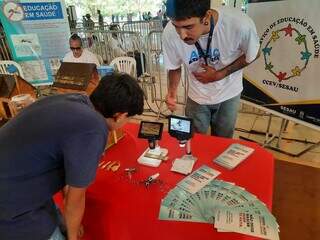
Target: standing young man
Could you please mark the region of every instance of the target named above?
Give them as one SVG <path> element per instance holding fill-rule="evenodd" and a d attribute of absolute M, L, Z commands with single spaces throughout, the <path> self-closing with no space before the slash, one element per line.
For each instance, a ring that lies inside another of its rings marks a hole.
<path fill-rule="evenodd" d="M 260 47 L 255 25 L 250 18 L 238 10 L 225 8 L 215 9 L 210 9 L 210 0 L 167 0 L 167 15 L 171 20 L 167 25 L 163 34 L 163 43 L 165 67 L 169 72 L 169 86 L 166 102 L 170 110 L 175 110 L 178 85 L 181 77 L 181 65 L 185 64 L 188 72 L 189 82 L 189 88 L 186 106 L 186 115 L 192 118 L 197 132 L 206 133 L 210 125 L 212 135 L 232 138 L 240 100 L 240 95 L 243 88 L 242 83 L 242 69 L 251 63 L 257 58 Z"/>
<path fill-rule="evenodd" d="M 59 222 L 57 212 L 52 197 L 65 186 L 69 185 L 65 194 L 64 216 L 67 230 L 68 240 L 77 240 L 85 207 L 85 195 L 86 189 L 94 180 L 99 160 L 105 148 L 109 131 L 119 128 L 125 123 L 129 117 L 143 112 L 143 92 L 135 80 L 127 74 L 115 74 L 103 78 L 90 97 L 79 94 L 63 94 L 45 98 L 37 101 L 23 110 L 14 118 L 0 128 L 0 240 L 64 240 L 59 228 Z"/>

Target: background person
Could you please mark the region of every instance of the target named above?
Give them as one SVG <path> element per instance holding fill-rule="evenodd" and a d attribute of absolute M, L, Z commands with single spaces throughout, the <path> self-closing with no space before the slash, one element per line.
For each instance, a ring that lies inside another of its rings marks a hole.
<path fill-rule="evenodd" d="M 115 59 L 115 57 L 126 56 L 127 54 L 125 50 L 125 48 L 124 50 L 121 43 L 121 39 L 118 38 L 118 34 L 116 32 L 120 31 L 121 30 L 119 25 L 117 24 L 111 24 L 109 28 L 110 31 L 115 31 L 110 35 L 112 36 L 108 39 L 109 43 L 109 48 L 112 52 L 113 53 L 112 55 Z"/>
<path fill-rule="evenodd" d="M 185 114 L 193 119 L 195 130 L 201 133 L 206 133 L 211 125 L 211 135 L 227 137 L 232 137 L 237 116 L 242 88 L 242 69 L 251 63 L 257 58 L 260 47 L 255 25 L 251 19 L 240 11 L 223 7 L 219 9 L 210 9 L 210 0 L 194 0 L 190 1 L 180 0 L 167 0 L 167 15 L 171 20 L 164 29 L 163 38 L 164 62 L 168 72 L 169 81 L 168 94 L 166 98 L 167 107 L 171 110 L 175 110 L 178 85 L 181 77 L 181 66 L 184 62 L 187 68 L 189 79 L 189 88 Z"/>
<path fill-rule="evenodd" d="M 97 10 L 98 17 L 99 29 L 102 30 L 104 29 L 104 20 L 100 10 Z"/>
<path fill-rule="evenodd" d="M 91 15 L 90 14 L 86 14 L 85 16 L 86 18 L 86 22 L 87 26 L 86 24 L 88 30 L 93 30 L 95 25 L 94 21 L 91 19 Z"/>
<path fill-rule="evenodd" d="M 63 62 L 67 62 L 84 63 L 92 63 L 96 64 L 97 67 L 100 66 L 99 60 L 98 60 L 97 56 L 88 50 L 83 48 L 82 45 L 82 41 L 80 37 L 76 34 L 74 34 L 70 37 L 69 41 L 70 49 L 71 51 L 67 53 L 63 59 Z"/>
<path fill-rule="evenodd" d="M 114 58 L 124 56 L 129 56 L 135 58 L 136 62 L 136 65 L 137 77 L 141 76 L 143 72 L 142 66 L 146 69 L 146 58 L 144 53 L 142 53 L 142 55 L 143 61 L 141 61 L 141 52 L 138 50 L 141 50 L 140 43 L 139 45 L 139 40 L 136 35 L 121 34 L 117 35 L 119 34 L 117 32 L 113 32 L 111 37 L 109 39 L 109 48 L 112 52 L 112 55 Z M 120 31 L 120 28 L 118 24 L 113 24 L 109 27 L 110 31 Z"/>
<path fill-rule="evenodd" d="M 85 30 L 87 27 L 87 20 L 85 16 L 82 16 L 82 25 Z"/>

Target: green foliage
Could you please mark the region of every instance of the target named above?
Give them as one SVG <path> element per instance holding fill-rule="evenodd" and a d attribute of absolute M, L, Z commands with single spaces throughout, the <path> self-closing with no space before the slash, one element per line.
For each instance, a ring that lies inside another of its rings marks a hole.
<path fill-rule="evenodd" d="M 100 9 L 103 16 L 111 16 L 112 14 L 121 16 L 125 16 L 126 14 L 131 13 L 137 16 L 139 13 L 151 11 L 152 12 L 156 12 L 161 8 L 162 4 L 162 0 L 65 0 L 67 6 L 74 5 L 82 9 L 84 13 L 89 13 L 93 16 L 95 16 L 98 9 Z"/>

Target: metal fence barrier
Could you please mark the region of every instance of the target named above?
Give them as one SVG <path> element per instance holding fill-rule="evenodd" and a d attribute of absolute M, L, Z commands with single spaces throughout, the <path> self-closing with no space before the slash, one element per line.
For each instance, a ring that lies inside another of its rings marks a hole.
<path fill-rule="evenodd" d="M 145 79 L 140 79 L 141 84 L 146 96 L 147 105 L 158 117 L 168 115 L 169 113 L 165 106 L 165 100 L 167 93 L 168 83 L 167 76 L 167 72 L 164 68 L 163 60 L 162 37 L 162 31 L 151 31 L 148 35 L 146 39 L 147 57 L 147 71 L 150 76 L 146 75 Z M 184 108 L 186 101 L 187 91 L 188 87 L 187 80 L 186 68 L 182 65 L 182 78 L 179 85 L 178 90 L 178 97 L 177 102 L 182 108 L 182 113 L 184 113 Z"/>
<path fill-rule="evenodd" d="M 115 31 L 99 30 L 91 31 L 83 29 L 75 29 L 73 33 L 77 33 L 81 37 L 83 45 L 86 48 L 97 55 L 97 56 L 103 60 L 103 63 L 109 63 L 115 58 L 121 56 L 132 56 L 136 53 L 141 53 L 142 55 L 145 51 L 141 36 L 137 33 L 130 31 Z M 142 60 L 144 63 L 144 59 L 142 56 Z M 145 71 L 143 68 L 143 72 Z"/>
<path fill-rule="evenodd" d="M 137 21 L 127 22 L 123 24 L 122 29 L 122 30 L 127 31 L 131 31 L 139 33 L 143 38 L 147 37 L 150 32 L 153 31 L 161 31 L 163 30 L 162 26 L 162 22 L 159 20 L 153 20 L 149 21 Z"/>
<path fill-rule="evenodd" d="M 11 60 L 11 56 L 10 52 L 5 36 L 4 32 L 0 32 L 0 60 Z"/>
<path fill-rule="evenodd" d="M 168 82 L 167 81 L 167 73 L 163 67 L 162 34 L 162 30 L 158 30 L 163 27 L 157 24 L 162 23 L 159 21 L 152 21 L 148 22 L 128 22 L 123 24 L 124 28 L 126 28 L 137 31 L 115 31 L 103 30 L 98 27 L 94 30 L 90 30 L 82 28 L 72 29 L 71 32 L 79 35 L 82 40 L 83 46 L 98 56 L 98 58 L 101 63 L 108 64 L 115 58 L 121 56 L 133 56 L 137 61 L 140 55 L 140 68 L 144 78 L 139 78 L 139 79 L 145 92 L 147 104 L 153 105 L 154 112 L 158 115 L 164 115 L 163 107 L 167 91 Z M 11 59 L 9 49 L 7 46 L 4 34 L 0 34 L 0 44 L 1 48 L 0 55 L 0 59 Z M 185 104 L 186 89 L 186 82 L 185 78 L 186 74 L 183 74 L 182 83 L 179 87 L 179 103 L 183 105 Z M 157 30 L 151 30 L 154 28 L 160 28 Z M 144 37 L 142 34 L 148 34 Z"/>

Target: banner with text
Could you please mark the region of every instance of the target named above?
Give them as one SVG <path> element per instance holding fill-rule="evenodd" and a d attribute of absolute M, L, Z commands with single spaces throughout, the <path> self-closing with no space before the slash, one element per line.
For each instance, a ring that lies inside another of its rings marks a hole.
<path fill-rule="evenodd" d="M 248 9 L 248 14 L 255 22 L 260 39 L 261 47 L 261 55 L 256 61 L 245 69 L 244 76 L 244 90 L 242 94 L 243 99 L 268 109 L 272 110 L 280 115 L 299 122 L 310 124 L 317 129 L 320 125 L 320 83 L 318 78 L 320 75 L 320 57 L 319 59 L 320 39 L 320 17 L 319 13 L 320 5 L 320 0 L 310 0 L 306 1 L 294 0 L 270 1 L 256 0 L 249 4 Z"/>
<path fill-rule="evenodd" d="M 18 62 L 21 66 L 26 80 L 34 85 L 52 84 L 53 80 L 53 76 L 60 65 L 60 61 L 68 51 L 69 47 L 68 41 L 70 34 L 69 25 L 64 0 L 30 0 L 10 1 L 0 0 L 1 9 L 0 14 L 0 18 L 5 30 L 8 42 L 14 61 Z"/>

